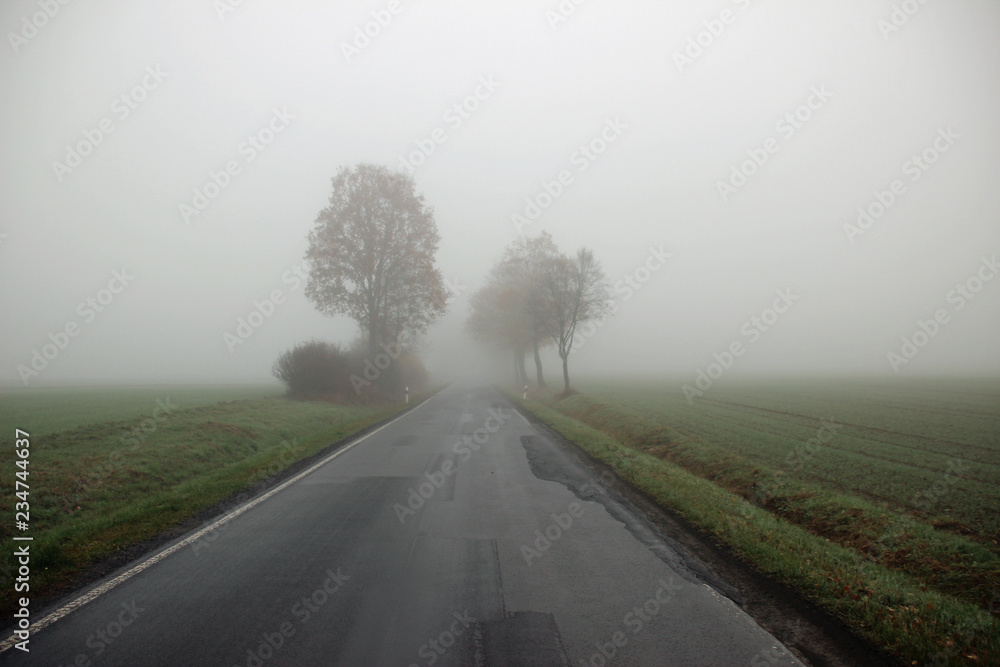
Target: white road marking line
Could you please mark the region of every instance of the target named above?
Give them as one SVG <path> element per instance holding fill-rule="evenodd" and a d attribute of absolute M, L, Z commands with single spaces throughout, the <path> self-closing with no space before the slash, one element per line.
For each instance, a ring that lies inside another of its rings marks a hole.
<path fill-rule="evenodd" d="M 125 572 L 81 595 L 29 626 L 28 631 L 32 636 L 40 630 L 52 624 L 172 554 L 191 544 L 207 533 L 238 516 L 331 461 L 380 431 L 419 409 L 429 401 L 429 399 L 378 428 L 339 449 L 326 458 L 303 471 L 262 495 L 237 508 L 214 522 L 134 566 Z M 14 633 L 0 644 L 0 653 L 12 648 L 18 640 Z"/>

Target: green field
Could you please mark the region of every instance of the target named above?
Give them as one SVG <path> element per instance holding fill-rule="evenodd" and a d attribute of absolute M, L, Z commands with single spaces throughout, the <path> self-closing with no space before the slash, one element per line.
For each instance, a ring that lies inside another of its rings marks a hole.
<path fill-rule="evenodd" d="M 815 484 L 827 490 L 856 495 L 898 510 L 915 512 L 936 526 L 972 537 L 1000 554 L 1000 382 L 977 380 L 924 380 L 904 382 L 767 383 L 713 388 L 689 404 L 677 385 L 592 384 L 580 388 L 592 396 L 625 405 L 664 425 L 690 441 L 710 443 L 783 475 Z M 822 426 L 820 418 L 835 423 L 828 442 L 805 446 Z"/>
<path fill-rule="evenodd" d="M 758 569 L 796 589 L 908 664 L 996 664 L 1000 657 L 1000 381 L 950 379 L 899 382 L 774 380 L 717 385 L 690 403 L 681 391 L 682 382 L 579 381 L 579 393 L 564 398 L 553 390 L 537 391 L 522 405 L 610 466 L 624 479 L 713 536 Z"/>
<path fill-rule="evenodd" d="M 168 398 L 181 409 L 226 401 L 277 396 L 283 392 L 280 384 L 260 385 L 144 385 L 136 386 L 120 385 L 89 387 L 15 388 L 0 388 L 0 431 L 11 447 L 10 437 L 16 427 L 35 435 L 44 435 L 79 426 L 109 420 L 151 415 L 157 407 L 157 399 L 164 401 Z"/>

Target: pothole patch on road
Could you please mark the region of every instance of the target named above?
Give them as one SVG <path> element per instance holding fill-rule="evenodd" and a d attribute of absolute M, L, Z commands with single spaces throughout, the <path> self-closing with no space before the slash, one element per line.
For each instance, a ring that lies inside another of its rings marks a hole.
<path fill-rule="evenodd" d="M 737 590 L 714 574 L 707 566 L 676 541 L 661 533 L 622 497 L 613 490 L 592 476 L 589 471 L 562 452 L 551 442 L 539 436 L 529 435 L 520 437 L 532 472 L 538 479 L 560 483 L 581 500 L 596 502 L 602 505 L 611 517 L 622 523 L 633 536 L 682 577 L 695 584 L 706 584 L 738 605 L 743 607 L 743 598 Z"/>

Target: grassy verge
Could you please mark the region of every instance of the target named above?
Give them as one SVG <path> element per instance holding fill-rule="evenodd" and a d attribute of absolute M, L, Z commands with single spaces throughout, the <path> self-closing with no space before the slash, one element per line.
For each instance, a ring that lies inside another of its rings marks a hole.
<path fill-rule="evenodd" d="M 990 612 L 1000 611 L 1000 597 L 992 597 L 985 606 L 936 589 L 909 572 L 891 568 L 855 548 L 837 543 L 739 495 L 726 485 L 753 473 L 740 469 L 739 460 L 715 459 L 723 453 L 682 448 L 673 461 L 669 455 L 673 444 L 666 433 L 645 431 L 649 425 L 617 406 L 596 403 L 581 394 L 552 404 L 556 410 L 512 394 L 511 398 L 595 457 L 605 461 L 623 479 L 718 538 L 741 557 L 778 580 L 791 585 L 865 635 L 869 640 L 911 664 L 1000 664 L 1000 623 Z M 831 512 L 824 502 L 852 503 L 852 498 L 813 500 L 816 496 L 801 498 L 804 503 L 814 502 L 816 512 Z M 850 513 L 840 516 L 839 523 L 850 524 L 855 517 Z M 600 428 L 591 428 L 578 416 Z M 798 490 L 786 497 L 794 500 Z"/>
<path fill-rule="evenodd" d="M 891 569 L 908 573 L 926 586 L 986 608 L 993 596 L 1000 592 L 1000 556 L 986 546 L 961 535 L 935 528 L 912 514 L 904 514 L 881 507 L 861 497 L 839 493 L 750 460 L 712 443 L 690 440 L 629 408 L 599 401 L 585 395 L 575 395 L 558 403 L 557 410 L 606 433 L 623 444 L 672 462 L 821 537 L 857 552 Z"/>
<path fill-rule="evenodd" d="M 587 397 L 632 409 L 669 430 L 680 443 L 710 443 L 765 469 L 778 471 L 784 479 L 798 479 L 835 492 L 866 499 L 879 506 L 915 516 L 921 522 L 978 542 L 1000 556 L 1000 381 L 937 379 L 888 381 L 829 379 L 824 381 L 795 379 L 765 381 L 760 379 L 712 388 L 712 394 L 689 402 L 673 383 L 593 383 Z"/>
<path fill-rule="evenodd" d="M 99 423 L 32 438 L 30 463 L 32 559 L 31 564 L 31 597 L 40 600 L 67 588 L 89 566 L 148 540 L 328 446 L 402 410 L 404 406 L 376 409 L 274 398 L 241 400 L 157 414 L 159 420 L 137 418 Z M 12 517 L 13 481 L 4 475 L 0 509 Z M 13 572 L 12 541 L 5 536 L 5 557 L 1 560 L 5 575 Z M 14 591 L 6 586 L 0 594 L 0 607 L 4 613 L 13 609 Z"/>

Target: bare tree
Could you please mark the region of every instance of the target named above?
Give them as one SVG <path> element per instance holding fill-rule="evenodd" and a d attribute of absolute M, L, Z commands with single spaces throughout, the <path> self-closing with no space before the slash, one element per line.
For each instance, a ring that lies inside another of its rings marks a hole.
<path fill-rule="evenodd" d="M 568 360 L 577 327 L 582 323 L 603 317 L 611 310 L 603 270 L 589 249 L 581 248 L 573 259 L 560 256 L 545 264 L 543 272 L 543 291 L 547 313 L 543 323 L 556 344 L 563 367 L 564 391 L 568 392 L 570 387 L 568 368 Z"/>
<path fill-rule="evenodd" d="M 315 227 L 310 233 L 306 257 L 311 263 L 306 295 L 326 315 L 347 314 L 367 333 L 369 353 L 375 355 L 380 345 L 394 342 L 401 334 L 421 332 L 445 310 L 446 292 L 442 276 L 434 264 L 439 238 L 432 211 L 416 193 L 413 178 L 378 165 L 360 164 L 354 168 L 342 167 L 332 181 L 333 189 L 329 205 L 318 214 Z"/>

